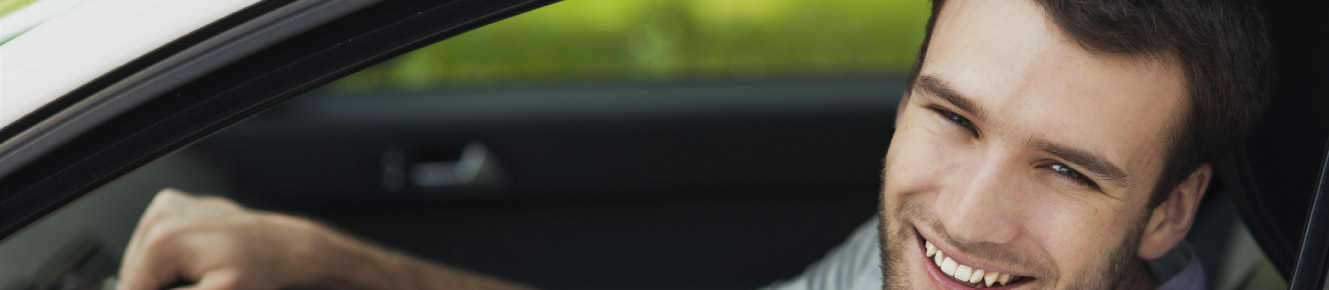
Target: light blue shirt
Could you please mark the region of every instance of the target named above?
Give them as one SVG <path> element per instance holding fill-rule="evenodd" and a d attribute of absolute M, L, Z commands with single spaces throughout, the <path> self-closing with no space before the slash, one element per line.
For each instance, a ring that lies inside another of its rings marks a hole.
<path fill-rule="evenodd" d="M 871 220 L 857 228 L 844 243 L 831 250 L 823 259 L 813 264 L 802 273 L 793 278 L 775 283 L 762 289 L 771 290 L 882 290 L 882 278 L 878 237 L 878 218 L 874 216 Z M 1160 258 L 1148 261 L 1147 265 L 1156 279 L 1162 281 L 1157 289 L 1164 290 L 1177 290 L 1204 289 L 1205 285 L 1203 272 L 1199 260 L 1195 258 L 1189 246 L 1183 242 Z"/>

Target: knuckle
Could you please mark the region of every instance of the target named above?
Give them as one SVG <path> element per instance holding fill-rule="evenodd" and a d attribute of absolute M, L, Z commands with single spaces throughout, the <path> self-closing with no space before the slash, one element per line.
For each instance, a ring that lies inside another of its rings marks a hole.
<path fill-rule="evenodd" d="M 178 207 L 172 203 L 169 199 L 174 199 L 168 195 L 170 194 L 160 194 L 151 201 L 140 220 L 140 227 L 153 228 L 167 220 L 174 215 L 173 211 Z"/>
<path fill-rule="evenodd" d="M 156 198 L 161 199 L 171 199 L 183 197 L 186 195 L 182 192 L 173 188 L 164 188 L 157 193 Z"/>
<path fill-rule="evenodd" d="M 148 208 L 149 212 L 156 210 L 160 210 L 161 208 L 168 207 L 167 205 L 174 202 L 175 200 L 180 198 L 179 193 L 169 189 L 164 189 L 166 190 L 159 191 L 152 199 L 149 203 Z"/>
<path fill-rule="evenodd" d="M 159 225 L 149 230 L 144 238 L 144 242 L 143 247 L 149 251 L 156 251 L 168 248 L 178 241 L 181 235 L 181 227 L 170 225 Z"/>

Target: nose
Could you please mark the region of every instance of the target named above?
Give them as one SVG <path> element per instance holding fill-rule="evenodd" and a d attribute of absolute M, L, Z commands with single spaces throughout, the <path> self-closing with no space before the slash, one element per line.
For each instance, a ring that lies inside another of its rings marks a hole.
<path fill-rule="evenodd" d="M 1019 181 L 1016 177 L 1019 171 L 1010 160 L 1004 160 L 999 156 L 991 156 L 970 169 L 971 178 L 954 183 L 952 187 L 941 192 L 936 204 L 938 215 L 950 237 L 960 243 L 986 243 L 1004 244 L 1012 240 L 1018 233 L 1019 228 L 1017 219 L 1022 209 L 1016 197 L 1020 192 Z"/>

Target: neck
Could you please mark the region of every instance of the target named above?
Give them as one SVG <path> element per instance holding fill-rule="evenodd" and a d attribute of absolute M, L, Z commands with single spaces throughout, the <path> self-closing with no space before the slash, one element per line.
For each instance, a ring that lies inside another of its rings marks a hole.
<path fill-rule="evenodd" d="M 1155 289 L 1158 287 L 1158 283 L 1147 268 L 1145 261 L 1137 258 L 1133 260 L 1127 268 L 1124 278 L 1121 284 L 1118 285 L 1117 289 Z"/>

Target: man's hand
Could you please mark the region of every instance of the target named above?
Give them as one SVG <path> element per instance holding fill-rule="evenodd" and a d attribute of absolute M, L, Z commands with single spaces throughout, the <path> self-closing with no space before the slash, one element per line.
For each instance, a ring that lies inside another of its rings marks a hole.
<path fill-rule="evenodd" d="M 309 222 L 285 216 L 248 210 L 228 200 L 214 197 L 193 197 L 172 189 L 165 189 L 155 197 L 141 219 L 126 250 L 124 262 L 120 270 L 120 290 L 156 290 L 180 282 L 195 282 L 194 287 L 200 289 L 276 289 L 280 287 L 315 282 L 312 273 L 318 271 L 316 263 L 300 263 L 300 261 L 317 261 L 317 252 L 330 250 L 328 239 L 319 227 Z"/>
<path fill-rule="evenodd" d="M 247 209 L 225 199 L 214 197 L 194 197 L 173 189 L 165 189 L 155 197 L 141 219 L 126 250 L 120 273 L 119 290 L 156 290 L 182 283 L 192 285 L 176 289 L 276 289 L 297 287 L 352 289 L 518 289 L 523 287 L 458 269 L 424 263 L 399 254 L 376 248 L 310 221 L 290 216 Z"/>

